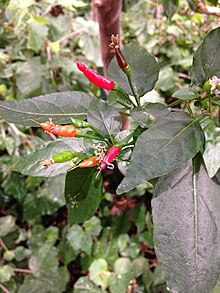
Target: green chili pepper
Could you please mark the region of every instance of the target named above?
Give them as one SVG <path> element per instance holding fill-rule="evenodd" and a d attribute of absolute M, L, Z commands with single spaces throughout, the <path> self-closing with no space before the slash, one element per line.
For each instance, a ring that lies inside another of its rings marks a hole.
<path fill-rule="evenodd" d="M 74 118 L 71 117 L 72 124 L 77 128 L 90 128 L 91 126 L 91 124 L 83 120 L 78 119 Z"/>
<path fill-rule="evenodd" d="M 69 161 L 73 159 L 76 155 L 77 154 L 71 151 L 63 151 L 63 152 L 56 154 L 52 156 L 52 159 L 54 163 L 61 163 Z"/>

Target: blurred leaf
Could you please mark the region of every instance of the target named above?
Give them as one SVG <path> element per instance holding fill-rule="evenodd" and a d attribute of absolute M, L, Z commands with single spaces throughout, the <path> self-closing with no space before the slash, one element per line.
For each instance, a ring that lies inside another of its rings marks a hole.
<path fill-rule="evenodd" d="M 83 225 L 84 228 L 87 233 L 93 236 L 98 236 L 100 233 L 102 229 L 101 221 L 98 217 L 94 216 L 92 218 L 87 221 L 84 222 Z"/>
<path fill-rule="evenodd" d="M 67 173 L 65 187 L 65 194 L 66 202 L 68 210 L 68 221 L 69 225 L 76 223 L 80 223 L 91 218 L 95 213 L 99 206 L 101 200 L 102 192 L 102 180 L 100 175 L 99 178 L 96 178 L 97 173 L 96 168 L 92 168 L 82 169 L 77 168 L 77 169 L 71 171 Z"/>
<path fill-rule="evenodd" d="M 101 286 L 101 287 L 103 290 L 107 288 L 108 286 L 108 280 L 111 274 L 108 270 L 108 265 L 105 259 L 95 259 L 91 264 L 89 268 L 89 277 L 96 285 Z"/>
<path fill-rule="evenodd" d="M 110 277 L 109 280 L 109 284 L 110 292 L 113 293 L 127 293 L 128 286 L 133 278 L 133 274 L 129 272 L 128 273 L 122 274 L 116 274 Z"/>
<path fill-rule="evenodd" d="M 179 0 L 164 0 L 163 2 L 164 12 L 168 18 L 170 18 L 177 12 L 179 3 Z"/>
<path fill-rule="evenodd" d="M 90 281 L 88 277 L 80 277 L 74 285 L 73 293 L 102 293 L 106 292 L 97 287 L 94 283 Z"/>
<path fill-rule="evenodd" d="M 119 235 L 119 236 L 117 240 L 118 247 L 121 254 L 128 245 L 129 239 L 129 235 L 127 234 L 123 234 Z"/>
<path fill-rule="evenodd" d="M 218 127 L 212 119 L 211 117 L 206 117 L 201 123 L 205 136 L 205 149 L 203 155 L 204 162 L 209 176 L 210 177 L 212 178 L 217 172 L 220 167 L 220 127 Z"/>
<path fill-rule="evenodd" d="M 33 119 L 39 122 L 45 122 L 50 118 L 54 118 L 54 123 L 70 123 L 70 117 L 75 117 L 81 119 L 85 119 L 87 115 L 87 109 L 92 99 L 92 97 L 82 92 L 61 92 L 59 93 L 53 93 L 42 96 L 36 97 L 23 101 L 10 101 L 0 102 L 1 116 L 4 119 L 8 122 L 19 124 L 26 126 L 37 126 L 36 122 L 33 121 Z"/>
<path fill-rule="evenodd" d="M 214 289 L 212 293 L 219 293 L 220 291 L 220 278 L 219 278 L 217 283 L 215 287 L 214 288 Z"/>
<path fill-rule="evenodd" d="M 129 258 L 121 257 L 119 258 L 118 258 L 114 264 L 114 271 L 119 274 L 123 274 L 128 273 L 133 271 L 133 266 L 131 260 Z"/>
<path fill-rule="evenodd" d="M 177 73 L 171 68 L 163 68 L 160 72 L 158 81 L 157 82 L 155 86 L 156 89 L 159 90 L 163 91 L 163 92 L 175 90 L 176 86 L 175 84 L 178 78 Z"/>
<path fill-rule="evenodd" d="M 118 193 L 123 193 L 132 189 L 141 183 L 168 173 L 177 168 L 190 159 L 201 150 L 204 140 L 203 133 L 197 119 L 193 120 L 187 113 L 170 113 L 170 115 L 166 116 L 152 124 L 150 128 L 142 133 L 137 140 L 132 156 L 131 161 L 126 173 L 125 177 L 118 188 Z"/>
<path fill-rule="evenodd" d="M 30 22 L 28 26 L 28 40 L 27 47 L 31 49 L 36 52 L 38 52 L 41 48 L 43 44 L 44 40 L 48 33 L 48 27 L 44 24 L 39 22 L 33 21 L 34 22 Z"/>
<path fill-rule="evenodd" d="M 2 283 L 8 282 L 15 273 L 14 272 L 13 268 L 9 265 L 4 265 L 0 267 L 0 282 L 4 282 Z"/>
<path fill-rule="evenodd" d="M 214 76 L 220 76 L 220 49 L 219 51 L 220 43 L 220 28 L 216 28 L 208 33 L 208 34 L 204 39 L 202 43 L 197 50 L 194 55 L 193 61 L 192 76 L 192 81 L 202 87 L 205 82 L 206 81 L 210 78 Z"/>
<path fill-rule="evenodd" d="M 22 66 L 17 69 L 17 79 L 16 77 L 17 86 L 22 96 L 22 98 L 32 97 L 33 95 L 37 95 L 41 93 L 43 80 L 45 79 L 46 75 L 46 70 L 45 66 L 41 63 L 40 57 L 35 57 L 25 62 L 24 62 Z M 15 103 L 17 102 L 13 102 L 11 103 Z M 23 107 L 22 110 L 24 110 Z"/>
<path fill-rule="evenodd" d="M 10 215 L 5 216 L 1 217 L 0 218 L 0 237 L 4 237 L 5 236 L 11 232 L 12 232 L 16 229 L 16 225 L 15 224 L 16 218 Z"/>
<path fill-rule="evenodd" d="M 22 246 L 17 246 L 14 251 L 15 253 L 16 262 L 17 260 L 18 262 L 26 259 L 30 257 L 32 252 L 31 250 L 26 248 Z"/>
<path fill-rule="evenodd" d="M 48 142 L 40 146 L 33 152 L 21 158 L 16 158 L 13 166 L 15 170 L 24 174 L 31 176 L 39 176 L 50 177 L 55 176 L 66 173 L 70 168 L 70 162 L 60 163 L 54 164 L 46 168 L 43 167 L 42 162 L 47 159 L 51 159 L 53 155 L 54 155 L 63 151 L 70 150 L 78 153 L 82 153 L 83 151 L 81 147 L 82 140 L 78 138 L 65 138 L 63 139 L 58 139 L 55 141 Z"/>
<path fill-rule="evenodd" d="M 137 278 L 141 275 L 147 270 L 149 270 L 149 266 L 148 262 L 146 258 L 142 256 L 138 256 L 140 257 L 135 258 L 132 263 L 135 274 L 135 278 Z"/>
<path fill-rule="evenodd" d="M 138 233 L 142 232 L 145 226 L 146 222 L 146 208 L 142 203 L 138 203 L 138 205 L 137 203 L 134 209 L 134 215 L 133 213 L 134 221 L 134 222 L 137 227 L 138 231 Z"/>
<path fill-rule="evenodd" d="M 132 76 L 133 82 L 135 86 L 140 97 L 146 93 L 152 90 L 158 78 L 159 70 L 159 66 L 155 58 L 151 55 L 144 49 L 137 46 L 138 45 L 130 44 L 123 47 L 123 54 L 128 62 L 130 66 L 132 72 Z M 118 84 L 131 95 L 133 94 L 128 83 L 127 78 L 125 74 L 119 67 L 115 57 L 111 63 L 110 62 L 109 69 L 109 77 L 113 80 L 117 81 Z"/>
<path fill-rule="evenodd" d="M 182 89 L 175 91 L 172 95 L 172 97 L 182 100 L 193 100 L 199 97 L 199 94 L 195 92 L 188 88 L 182 88 Z"/>
<path fill-rule="evenodd" d="M 215 6 L 218 4 L 218 0 L 207 0 L 207 1 Z"/>
<path fill-rule="evenodd" d="M 99 130 L 99 132 L 106 136 L 110 135 L 114 135 L 118 133 L 120 131 L 121 127 L 121 118 L 117 110 L 110 106 L 105 102 L 101 100 L 95 99 L 97 100 L 92 101 L 90 105 L 89 104 L 88 115 L 88 122 L 92 124 L 93 126 Z"/>
<path fill-rule="evenodd" d="M 220 249 L 219 245 L 220 239 L 219 228 L 220 218 L 219 214 L 220 206 L 220 186 L 210 179 L 201 163 L 198 157 L 193 160 L 193 166 L 190 160 L 179 169 L 161 179 L 158 184 L 152 202 L 153 209 L 154 235 L 155 248 L 158 259 L 165 272 L 168 286 L 172 292 L 195 292 L 206 293 L 211 291 L 217 281 L 219 275 Z"/>
<path fill-rule="evenodd" d="M 5 182 L 4 182 L 2 186 L 3 186 L 5 193 L 12 196 L 16 199 L 21 203 L 24 200 L 27 193 L 27 190 L 25 180 L 26 179 L 22 178 L 20 174 L 15 172 L 12 172 Z"/>
<path fill-rule="evenodd" d="M 90 235 L 83 230 L 81 226 L 77 225 L 72 225 L 69 229 L 66 237 L 70 246 L 71 246 L 76 253 L 80 251 L 82 251 L 86 253 L 87 255 L 91 255 L 92 247 L 92 239 Z"/>

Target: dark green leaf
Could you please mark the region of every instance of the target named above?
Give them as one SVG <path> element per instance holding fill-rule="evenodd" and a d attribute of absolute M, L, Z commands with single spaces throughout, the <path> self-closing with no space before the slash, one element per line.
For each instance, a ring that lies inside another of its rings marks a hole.
<path fill-rule="evenodd" d="M 179 90 L 178 90 L 172 94 L 172 97 L 182 100 L 193 100 L 199 97 L 198 93 L 196 93 L 188 88 L 183 88 Z"/>
<path fill-rule="evenodd" d="M 170 113 L 168 109 L 167 109 L 165 105 L 158 103 L 147 103 L 147 104 L 140 108 L 137 108 L 130 110 L 131 118 L 132 116 L 133 121 L 138 123 L 141 127 L 149 127 L 151 123 L 161 118 L 166 116 Z"/>
<path fill-rule="evenodd" d="M 187 0 L 188 3 L 191 10 L 192 9 L 194 11 L 196 7 L 195 4 L 196 4 L 196 0 Z"/>
<path fill-rule="evenodd" d="M 12 196 L 20 202 L 22 202 L 24 199 L 26 195 L 27 191 L 26 186 L 25 179 L 21 177 L 21 175 L 15 172 L 12 172 L 5 182 L 4 182 L 2 186 L 3 186 L 5 193 Z"/>
<path fill-rule="evenodd" d="M 121 118 L 117 110 L 110 106 L 105 102 L 101 100 L 95 99 L 97 100 L 92 101 L 90 105 L 89 104 L 88 115 L 88 122 L 90 123 L 104 135 L 114 135 L 120 131 L 121 127 Z"/>
<path fill-rule="evenodd" d="M 205 136 L 205 149 L 203 155 L 204 162 L 208 173 L 209 177 L 213 177 L 216 173 L 220 167 L 220 129 L 211 118 L 212 117 L 207 117 L 202 121 L 201 125 L 203 129 Z"/>
<path fill-rule="evenodd" d="M 209 178 L 203 166 L 199 164 L 195 159 L 193 165 L 189 162 L 182 167 L 163 178 L 159 183 L 155 191 L 154 198 L 152 201 L 153 211 L 155 246 L 157 256 L 165 272 L 168 286 L 172 292 L 206 293 L 211 291 L 217 281 L 220 271 L 219 262 L 220 264 L 220 212 L 219 214 L 220 206 L 220 186 Z"/>
<path fill-rule="evenodd" d="M 50 117 L 53 118 L 55 123 L 70 123 L 70 117 L 75 117 L 81 119 L 85 119 L 87 115 L 87 110 L 92 97 L 82 92 L 61 92 L 59 93 L 54 93 L 32 98 L 27 100 L 17 101 L 10 101 L 0 102 L 0 116 L 4 119 L 9 122 L 20 124 L 26 126 L 37 126 L 35 122 L 31 121 L 34 119 L 40 122 L 46 122 Z"/>
<path fill-rule="evenodd" d="M 164 10 L 165 15 L 169 18 L 170 18 L 175 14 L 178 9 L 179 0 L 164 0 L 163 4 Z"/>
<path fill-rule="evenodd" d="M 142 96 L 146 93 L 152 90 L 158 78 L 159 70 L 159 66 L 157 62 L 153 56 L 149 54 L 146 50 L 137 46 L 138 45 L 130 44 L 123 47 L 123 53 L 129 64 L 132 72 L 132 76 L 133 82 L 136 88 L 139 95 Z M 109 67 L 109 74 L 110 78 L 114 80 L 125 90 L 131 95 L 133 95 L 129 85 L 125 74 L 119 67 L 115 58 L 114 58 Z"/>
<path fill-rule="evenodd" d="M 14 169 L 19 172 L 32 176 L 37 176 L 50 177 L 55 176 L 66 173 L 70 168 L 70 162 L 53 164 L 47 168 L 43 168 L 42 162 L 47 159 L 51 159 L 52 155 L 68 150 L 74 151 L 78 153 L 82 153 L 83 151 L 81 146 L 83 141 L 79 138 L 68 138 L 66 139 L 58 139 L 55 141 L 50 142 L 42 145 L 33 152 L 21 158 L 17 158 L 14 165 Z"/>
<path fill-rule="evenodd" d="M 145 226 L 146 222 L 146 208 L 143 204 L 139 203 L 135 206 L 133 214 L 134 222 L 137 227 L 138 231 L 138 233 L 142 232 Z"/>
<path fill-rule="evenodd" d="M 96 177 L 97 173 L 96 168 L 78 169 L 73 170 L 68 173 L 66 177 L 65 190 L 65 194 L 66 202 L 68 210 L 68 217 L 69 225 L 76 223 L 80 223 L 91 218 L 94 214 L 99 206 L 101 200 L 102 192 L 102 180 L 100 175 L 97 179 Z"/>
<path fill-rule="evenodd" d="M 193 62 L 192 75 L 192 81 L 202 87 L 203 84 L 210 78 L 214 76 L 220 76 L 220 28 L 217 28 L 208 33 L 208 34 L 205 38 L 202 43 L 197 50 L 194 55 Z"/>
<path fill-rule="evenodd" d="M 179 113 L 175 112 L 153 123 L 151 127 L 140 135 L 136 143 L 132 156 L 131 161 L 124 179 L 118 188 L 118 192 L 121 193 L 126 192 L 132 189 L 142 182 L 164 175 L 179 167 L 197 153 L 199 152 L 203 145 L 204 137 L 200 126 L 198 120 L 194 120 L 186 113 Z"/>
<path fill-rule="evenodd" d="M 218 0 L 207 0 L 208 2 L 216 6 L 218 4 Z"/>

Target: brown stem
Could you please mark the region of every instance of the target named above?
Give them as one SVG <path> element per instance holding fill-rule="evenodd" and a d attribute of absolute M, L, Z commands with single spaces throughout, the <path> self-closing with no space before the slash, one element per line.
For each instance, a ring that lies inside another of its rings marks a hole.
<path fill-rule="evenodd" d="M 8 293 L 10 293 L 10 291 L 8 291 L 8 290 L 4 285 L 0 283 L 0 288 L 1 288 L 3 292 Z"/>

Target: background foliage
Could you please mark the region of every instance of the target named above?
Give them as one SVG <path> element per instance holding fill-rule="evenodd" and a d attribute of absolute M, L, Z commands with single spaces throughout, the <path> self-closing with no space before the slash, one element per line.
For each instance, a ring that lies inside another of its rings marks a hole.
<path fill-rule="evenodd" d="M 76 224 L 67 229 L 67 214 L 63 192 L 65 178 L 61 175 L 51 178 L 23 176 L 12 170 L 12 164 L 18 155 L 23 156 L 34 150 L 49 137 L 43 131 L 0 121 L 0 202 L 1 216 L 0 221 L 1 253 L 0 282 L 11 292 L 58 292 L 126 292 L 128 287 L 132 288 L 136 287 L 136 292 L 168 292 L 161 269 L 156 260 L 152 235 L 153 227 L 151 216 L 152 185 L 144 183 L 129 193 L 129 197 L 116 196 L 115 190 L 122 178 L 120 173 L 113 175 L 112 171 L 107 171 L 103 179 L 105 191 L 103 201 L 95 216 L 81 225 Z M 12 0 L 0 2 L 0 96 L 2 100 L 21 100 L 46 93 L 72 90 L 83 91 L 99 97 L 104 94 L 99 89 L 88 83 L 76 69 L 73 61 L 79 59 L 101 70 L 98 28 L 97 23 L 91 21 L 91 1 L 73 1 L 69 0 L 47 1 L 26 1 Z M 173 15 L 172 19 L 168 21 L 161 11 L 161 5 L 157 10 L 150 1 L 124 1 L 124 9 L 122 15 L 122 35 L 124 44 L 136 42 L 158 58 L 161 67 L 159 79 L 153 92 L 154 101 L 172 103 L 171 93 L 189 83 L 189 69 L 192 63 L 192 55 L 207 32 L 218 25 L 218 21 L 215 17 L 192 13 L 182 13 L 186 4 L 181 2 L 179 6 L 179 13 Z M 149 98 L 148 94 L 143 93 L 146 102 Z M 79 94 L 81 103 L 84 95 Z M 218 286 L 213 293 L 218 292 Z M 86 102 L 82 105 L 86 108 Z"/>

